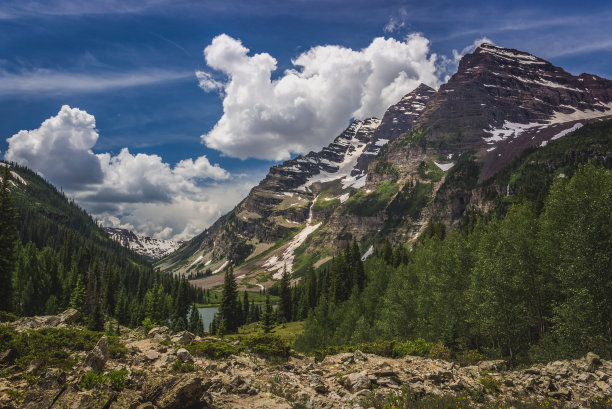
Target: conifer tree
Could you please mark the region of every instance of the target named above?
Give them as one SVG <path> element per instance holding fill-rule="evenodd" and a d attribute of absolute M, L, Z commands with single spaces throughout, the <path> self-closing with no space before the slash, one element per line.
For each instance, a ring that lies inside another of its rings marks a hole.
<path fill-rule="evenodd" d="M 94 331 L 104 331 L 104 316 L 100 302 L 96 302 L 92 313 L 88 320 L 87 329 Z"/>
<path fill-rule="evenodd" d="M 16 257 L 15 250 L 15 246 L 18 239 L 17 222 L 17 212 L 14 206 L 9 188 L 9 172 L 8 165 L 4 163 L 4 168 L 0 190 L 0 310 L 9 311 L 13 310 L 13 295 L 12 278 Z"/>
<path fill-rule="evenodd" d="M 243 300 L 242 305 L 243 309 L 242 314 L 242 320 L 244 324 L 246 324 L 250 322 L 249 317 L 250 306 L 248 296 L 248 292 L 245 290 L 243 294 Z"/>
<path fill-rule="evenodd" d="M 292 316 L 292 312 L 291 310 L 292 304 L 289 273 L 284 268 L 281 279 L 279 283 L 279 291 L 280 299 L 279 312 L 281 320 L 285 322 L 291 321 Z"/>
<path fill-rule="evenodd" d="M 231 267 L 225 271 L 224 280 L 223 291 L 219 308 L 219 312 L 224 323 L 225 328 L 224 328 L 227 333 L 235 333 L 239 325 L 239 320 L 237 316 L 237 285 L 234 276 L 232 267 Z"/>
<path fill-rule="evenodd" d="M 353 271 L 353 282 L 361 292 L 363 290 L 365 283 L 365 272 L 362 260 L 361 259 L 361 253 L 358 245 L 355 239 L 353 242 L 351 253 L 351 267 Z"/>
<path fill-rule="evenodd" d="M 76 309 L 82 313 L 85 304 L 86 294 L 83 284 L 82 276 L 79 275 L 75 286 L 71 293 L 70 300 L 70 307 Z"/>
<path fill-rule="evenodd" d="M 269 294 L 266 296 L 264 312 L 263 312 L 261 320 L 262 320 L 262 328 L 265 333 L 269 333 L 271 330 L 273 326 L 273 311 L 271 303 Z"/>
<path fill-rule="evenodd" d="M 189 331 L 196 335 L 201 336 L 203 335 L 204 331 L 202 320 L 198 310 L 194 303 L 191 308 L 191 312 L 190 314 L 188 327 Z"/>

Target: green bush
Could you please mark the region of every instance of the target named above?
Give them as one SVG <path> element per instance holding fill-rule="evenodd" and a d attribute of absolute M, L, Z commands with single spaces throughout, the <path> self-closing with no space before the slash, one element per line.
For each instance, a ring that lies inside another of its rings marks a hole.
<path fill-rule="evenodd" d="M 499 388 L 500 384 L 499 381 L 494 378 L 490 375 L 486 375 L 482 377 L 481 377 L 479 381 L 485 388 L 485 389 L 491 393 L 497 392 Z"/>
<path fill-rule="evenodd" d="M 429 352 L 429 357 L 433 359 L 436 359 L 449 360 L 451 357 L 450 349 L 442 344 L 440 343 L 436 343 L 436 344 L 432 346 Z"/>
<path fill-rule="evenodd" d="M 89 371 L 84 375 L 82 379 L 79 383 L 80 388 L 89 390 L 94 388 L 98 385 L 104 384 L 108 378 L 104 374 L 95 372 L 93 371 Z"/>
<path fill-rule="evenodd" d="M 41 369 L 56 367 L 66 370 L 71 369 L 78 362 L 73 356 L 73 352 L 83 351 L 88 353 L 96 344 L 103 333 L 73 328 L 46 328 L 18 333 L 13 328 L 6 326 L 0 326 L 0 350 L 12 348 L 17 352 L 16 364 L 26 368 L 33 359 L 41 360 Z M 123 357 L 127 352 L 126 347 L 120 343 L 117 336 L 108 336 L 109 350 L 113 358 Z"/>
<path fill-rule="evenodd" d="M 257 334 L 243 340 L 243 344 L 252 352 L 267 359 L 279 361 L 288 359 L 291 351 L 289 344 L 279 337 L 272 334 Z"/>
<path fill-rule="evenodd" d="M 408 355 L 419 356 L 425 356 L 429 355 L 432 349 L 433 344 L 422 339 L 418 338 L 417 340 L 411 341 L 407 341 L 403 343 L 399 343 L 394 346 L 393 351 L 395 356 L 399 357 L 403 357 Z"/>
<path fill-rule="evenodd" d="M 12 313 L 4 311 L 0 311 L 0 323 L 7 322 L 12 322 L 16 321 L 19 317 L 16 315 Z"/>
<path fill-rule="evenodd" d="M 125 379 L 128 372 L 125 368 L 121 370 L 112 370 L 105 373 L 99 373 L 92 371 L 87 372 L 79 383 L 80 388 L 89 390 L 94 388 L 99 385 L 110 383 L 110 384 L 114 390 L 121 391 L 126 387 Z"/>
<path fill-rule="evenodd" d="M 240 346 L 236 346 L 224 341 L 202 341 L 200 342 L 193 342 L 186 347 L 190 353 L 195 356 L 203 356 L 212 359 L 222 359 L 230 357 L 230 356 L 238 354 L 245 349 Z"/>
<path fill-rule="evenodd" d="M 128 372 L 125 368 L 120 370 L 111 370 L 107 372 L 108 378 L 113 388 L 118 391 L 122 391 L 126 386 L 126 377 Z"/>
<path fill-rule="evenodd" d="M 172 364 L 172 370 L 175 372 L 183 373 L 194 372 L 195 370 L 195 365 L 192 363 L 185 362 L 187 363 L 185 363 L 178 360 L 175 360 Z"/>

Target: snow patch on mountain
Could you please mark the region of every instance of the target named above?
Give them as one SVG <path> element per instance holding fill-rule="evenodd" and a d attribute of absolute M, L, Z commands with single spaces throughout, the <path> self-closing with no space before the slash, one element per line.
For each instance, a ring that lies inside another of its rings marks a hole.
<path fill-rule="evenodd" d="M 152 259 L 160 259 L 178 249 L 183 243 L 182 241 L 175 241 L 158 239 L 142 235 L 138 235 L 127 229 L 110 227 L 104 227 L 104 231 L 108 234 L 110 238 L 118 242 L 125 247 L 130 249 L 139 254 Z"/>
<path fill-rule="evenodd" d="M 452 168 L 454 166 L 454 162 L 446 163 L 447 164 L 442 164 L 435 161 L 434 160 L 434 164 L 440 169 L 445 172 Z"/>
<path fill-rule="evenodd" d="M 485 129 L 483 131 L 493 136 L 489 137 L 483 137 L 483 140 L 488 144 L 494 144 L 494 143 L 506 140 L 510 137 L 515 138 L 519 136 L 524 132 L 530 129 L 538 127 L 547 126 L 540 123 L 531 123 L 525 124 L 509 122 L 510 121 L 505 121 L 501 128 L 493 128 L 489 130 Z"/>
<path fill-rule="evenodd" d="M 362 172 L 357 169 L 357 162 L 369 145 L 358 137 L 360 132 L 373 133 L 381 121 L 377 119 L 372 119 L 367 122 L 355 122 L 356 126 L 350 130 L 353 134 L 351 139 L 337 138 L 334 142 L 335 145 L 345 147 L 345 151 L 342 162 L 335 162 L 325 159 L 321 159 L 320 162 L 328 167 L 321 169 L 319 173 L 312 176 L 302 185 L 297 188 L 298 191 L 308 191 L 310 187 L 315 183 L 325 183 L 341 179 L 344 190 L 350 186 L 358 188 L 359 184 L 357 182 L 358 178 L 366 176 Z M 380 139 L 374 143 L 379 146 L 388 142 L 388 140 Z M 359 175 L 352 175 L 358 170 Z"/>
<path fill-rule="evenodd" d="M 579 110 L 574 107 L 566 105 L 561 105 L 561 107 L 571 109 L 573 110 L 573 112 L 567 113 L 558 111 L 554 112 L 553 116 L 548 120 L 548 123 L 551 124 L 563 123 L 578 120 L 582 120 L 595 118 L 612 115 L 612 102 L 606 104 L 599 103 L 601 104 L 597 105 L 603 109 L 601 110 Z"/>
<path fill-rule="evenodd" d="M 309 215 L 306 225 L 296 236 L 294 236 L 285 250 L 280 257 L 276 256 L 270 257 L 263 266 L 266 270 L 271 272 L 275 271 L 272 277 L 276 280 L 280 280 L 285 269 L 290 274 L 293 272 L 293 264 L 295 256 L 295 250 L 301 246 L 304 243 L 308 236 L 320 227 L 322 223 L 320 222 L 312 226 L 312 208 L 318 197 L 317 195 L 310 206 Z"/>

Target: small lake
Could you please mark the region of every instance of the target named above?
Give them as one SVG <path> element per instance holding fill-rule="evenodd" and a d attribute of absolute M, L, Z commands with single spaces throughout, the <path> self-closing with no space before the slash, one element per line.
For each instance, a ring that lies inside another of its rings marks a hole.
<path fill-rule="evenodd" d="M 200 315 L 201 316 L 205 331 L 209 331 L 209 328 L 214 316 L 218 311 L 218 307 L 200 307 L 199 306 L 198 311 Z"/>

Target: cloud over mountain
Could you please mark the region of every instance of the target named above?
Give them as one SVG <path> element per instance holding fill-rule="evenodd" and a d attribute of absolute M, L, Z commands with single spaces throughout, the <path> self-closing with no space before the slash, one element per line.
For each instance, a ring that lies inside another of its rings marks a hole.
<path fill-rule="evenodd" d="M 92 149 L 99 138 L 94 116 L 82 110 L 64 105 L 57 115 L 45 120 L 38 129 L 21 131 L 8 139 L 9 147 L 4 159 L 25 165 L 39 172 L 56 185 L 61 186 L 83 206 L 111 225 L 132 225 L 136 231 L 151 235 L 165 230 L 166 238 L 186 239 L 197 233 L 243 196 L 251 185 L 242 178 L 233 177 L 217 164 L 211 164 L 206 156 L 181 160 L 173 167 L 163 161 L 159 155 L 131 154 L 126 147 L 116 155 L 108 153 L 93 154 Z"/>
<path fill-rule="evenodd" d="M 201 137 L 209 148 L 218 149 L 226 155 L 244 159 L 250 157 L 273 160 L 288 159 L 292 153 L 304 153 L 319 148 L 345 128 L 349 118 L 363 118 L 381 115 L 385 109 L 422 83 L 435 87 L 440 84 L 436 54 L 430 52 L 428 39 L 419 34 L 411 34 L 402 41 L 391 38 L 375 38 L 368 47 L 358 50 L 332 45 L 316 46 L 292 59 L 293 67 L 274 79 L 273 74 L 277 67 L 277 60 L 268 53 L 252 54 L 239 40 L 223 34 L 214 38 L 204 51 L 207 65 L 225 76 L 227 81 L 220 81 L 207 72 L 196 72 L 200 87 L 207 91 L 220 91 L 223 98 L 224 113 L 212 130 Z"/>

